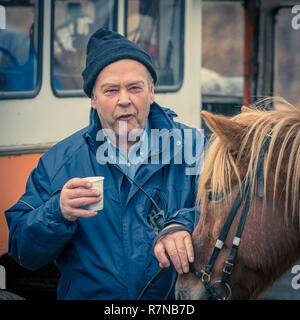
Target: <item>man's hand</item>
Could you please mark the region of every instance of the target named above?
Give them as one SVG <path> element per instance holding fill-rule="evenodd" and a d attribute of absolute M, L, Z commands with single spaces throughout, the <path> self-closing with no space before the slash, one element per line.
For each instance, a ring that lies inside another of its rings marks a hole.
<path fill-rule="evenodd" d="M 194 253 L 191 236 L 189 232 L 185 231 L 175 231 L 166 234 L 159 239 L 156 244 L 154 248 L 154 252 L 159 262 L 160 268 L 165 268 L 170 266 L 170 262 L 168 258 L 170 258 L 176 270 L 180 274 L 189 272 L 189 263 L 194 263 Z M 168 228 L 181 225 L 179 224 L 174 224 L 167 226 L 164 230 Z"/>
<path fill-rule="evenodd" d="M 61 192 L 60 199 L 60 209 L 62 214 L 67 220 L 71 221 L 75 221 L 77 218 L 82 217 L 86 218 L 94 216 L 98 213 L 90 210 L 84 210 L 79 207 L 87 205 L 100 201 L 102 199 L 102 195 L 100 191 L 91 189 L 92 185 L 91 183 L 84 179 L 77 178 L 73 178 L 68 181 L 64 186 Z"/>

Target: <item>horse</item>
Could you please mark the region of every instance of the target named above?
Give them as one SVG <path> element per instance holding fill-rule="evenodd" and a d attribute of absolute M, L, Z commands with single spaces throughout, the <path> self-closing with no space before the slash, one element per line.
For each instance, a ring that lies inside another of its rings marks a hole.
<path fill-rule="evenodd" d="M 192 234 L 192 238 L 195 255 L 194 263 L 190 267 L 189 273 L 178 276 L 175 292 L 176 299 L 243 299 L 256 299 L 300 258 L 300 116 L 300 109 L 280 99 L 279 104 L 284 103 L 284 107 L 270 109 L 268 105 L 277 103 L 272 99 L 265 99 L 249 107 L 242 107 L 242 112 L 231 118 L 202 111 L 202 116 L 208 126 L 212 131 L 211 142 L 204 160 L 203 170 L 199 179 L 196 204 L 201 212 L 199 220 Z M 234 215 L 228 218 L 233 211 Z"/>

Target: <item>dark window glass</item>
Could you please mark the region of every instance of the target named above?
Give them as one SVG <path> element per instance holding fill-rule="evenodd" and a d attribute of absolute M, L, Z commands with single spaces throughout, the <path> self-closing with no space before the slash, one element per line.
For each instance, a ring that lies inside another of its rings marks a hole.
<path fill-rule="evenodd" d="M 229 2 L 219 1 L 202 1 L 202 63 L 201 82 L 203 95 L 243 97 L 243 66 L 244 44 L 244 9 L 242 5 L 242 1 Z"/>
<path fill-rule="evenodd" d="M 174 91 L 180 88 L 183 76 L 184 21 L 184 1 L 172 0 L 166 0 L 162 1 L 156 0 L 128 0 L 126 6 L 127 10 L 126 23 L 126 34 L 128 38 L 136 43 L 151 55 L 154 66 L 158 76 L 158 81 L 156 87 L 157 91 Z"/>
<path fill-rule="evenodd" d="M 298 14 L 292 12 L 292 8 L 283 8 L 279 10 L 276 17 L 275 28 L 274 57 L 274 95 L 283 97 L 290 102 L 294 104 L 299 104 L 300 102 L 299 88 L 300 78 L 300 43 L 299 39 L 300 35 L 300 19 L 299 15 L 300 11 L 300 7 L 299 5 Z"/>
<path fill-rule="evenodd" d="M 101 27 L 104 27 L 111 30 L 115 30 L 116 5 L 116 1 L 112 0 L 79 0 L 75 1 L 61 0 L 54 1 L 54 38 L 52 60 L 52 84 L 56 94 L 65 96 L 74 94 L 79 95 L 83 94 L 82 86 L 83 82 L 81 74 L 85 67 L 86 55 L 86 46 L 91 34 Z"/>
<path fill-rule="evenodd" d="M 1 96 L 5 97 L 7 93 L 12 93 L 16 92 L 17 97 L 19 92 L 33 92 L 37 86 L 39 78 L 38 67 L 39 58 L 38 54 L 39 24 L 38 18 L 39 6 L 39 1 L 23 1 L 0 1 L 2 12 L 5 16 L 5 23 L 0 30 L 0 92 Z"/>

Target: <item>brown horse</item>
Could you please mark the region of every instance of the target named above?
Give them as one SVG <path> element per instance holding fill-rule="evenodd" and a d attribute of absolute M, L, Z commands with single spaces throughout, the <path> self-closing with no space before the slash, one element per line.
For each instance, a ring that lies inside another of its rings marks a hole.
<path fill-rule="evenodd" d="M 285 108 L 270 110 L 258 108 L 258 104 L 249 108 L 242 107 L 242 113 L 230 119 L 203 111 L 202 117 L 213 132 L 212 142 L 207 153 L 199 183 L 197 201 L 201 209 L 199 222 L 193 233 L 193 243 L 195 254 L 195 262 L 190 273 L 179 276 L 176 285 L 176 298 L 181 299 L 202 299 L 211 298 L 208 294 L 209 288 L 214 288 L 214 298 L 227 298 L 230 294 L 232 299 L 255 299 L 298 260 L 300 255 L 300 109 L 287 104 Z M 235 239 L 235 233 L 246 201 L 243 199 L 222 246 L 218 240 L 226 219 L 238 194 L 242 194 L 243 181 L 250 180 L 251 197 L 249 210 L 240 239 Z M 224 265 L 230 254 L 233 241 L 238 248 L 234 263 L 226 266 L 227 276 L 227 286 L 219 281 L 224 275 Z M 215 246 L 221 248 L 210 274 L 204 272 Z M 259 188 L 258 175 L 252 173 L 259 167 L 260 160 L 262 169 L 262 186 Z M 261 151 L 264 145 L 268 138 L 268 146 L 260 157 Z"/>

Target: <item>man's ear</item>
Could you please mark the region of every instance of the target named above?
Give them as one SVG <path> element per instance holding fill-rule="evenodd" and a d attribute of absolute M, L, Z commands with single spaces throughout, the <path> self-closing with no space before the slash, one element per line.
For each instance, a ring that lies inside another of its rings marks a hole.
<path fill-rule="evenodd" d="M 91 107 L 95 109 L 96 109 L 96 99 L 93 92 L 92 91 L 91 98 Z"/>
<path fill-rule="evenodd" d="M 155 99 L 154 86 L 155 88 L 154 83 L 154 81 L 152 80 L 150 91 L 150 96 L 151 94 L 150 100 L 150 104 L 154 103 Z"/>
<path fill-rule="evenodd" d="M 207 125 L 221 140 L 224 144 L 225 143 L 230 150 L 236 150 L 240 145 L 245 128 L 245 127 L 235 121 L 219 115 L 215 115 L 207 111 L 202 111 L 201 114 Z"/>

